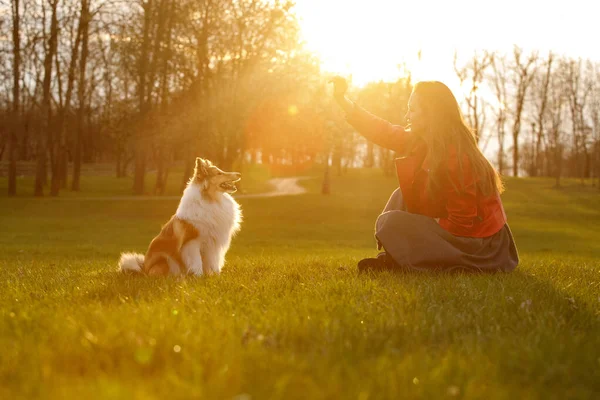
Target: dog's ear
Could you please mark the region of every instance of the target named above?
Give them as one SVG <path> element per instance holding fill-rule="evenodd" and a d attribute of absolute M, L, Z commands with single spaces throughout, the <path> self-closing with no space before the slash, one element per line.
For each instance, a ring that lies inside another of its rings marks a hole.
<path fill-rule="evenodd" d="M 205 176 L 208 174 L 207 165 L 206 161 L 199 157 L 196 158 L 196 159 L 194 171 L 194 176 L 197 177 Z"/>

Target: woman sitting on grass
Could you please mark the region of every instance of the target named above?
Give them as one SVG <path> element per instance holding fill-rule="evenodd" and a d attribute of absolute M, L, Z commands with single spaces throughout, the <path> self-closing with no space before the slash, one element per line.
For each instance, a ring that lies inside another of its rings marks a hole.
<path fill-rule="evenodd" d="M 478 148 L 475 136 L 465 123 L 457 101 L 448 87 L 441 82 L 427 81 L 416 83 L 409 100 L 407 116 L 408 128 L 394 125 L 371 114 L 356 105 L 346 97 L 347 83 L 343 78 L 333 78 L 335 99 L 346 113 L 347 121 L 366 138 L 374 143 L 403 155 L 395 161 L 400 186 L 392 195 L 376 223 L 375 234 L 379 250 L 385 250 L 376 257 L 363 259 L 357 264 L 360 271 L 404 268 L 422 270 L 443 270 L 464 269 L 478 271 L 512 271 L 518 264 L 519 258 L 512 234 L 507 224 L 500 196 L 504 189 L 500 176 Z"/>

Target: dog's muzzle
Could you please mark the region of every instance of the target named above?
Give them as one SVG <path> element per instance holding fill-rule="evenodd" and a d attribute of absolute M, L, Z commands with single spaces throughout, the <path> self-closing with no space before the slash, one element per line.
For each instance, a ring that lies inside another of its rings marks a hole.
<path fill-rule="evenodd" d="M 241 178 L 241 174 L 237 173 L 232 178 L 232 180 L 221 183 L 220 186 L 222 189 L 228 192 L 232 193 L 237 191 L 237 186 L 236 188 L 235 182 L 239 182 Z"/>

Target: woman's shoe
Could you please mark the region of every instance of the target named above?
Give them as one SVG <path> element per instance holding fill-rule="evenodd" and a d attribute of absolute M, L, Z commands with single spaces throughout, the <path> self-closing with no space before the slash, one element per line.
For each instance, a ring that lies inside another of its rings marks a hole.
<path fill-rule="evenodd" d="M 394 269 L 394 263 L 390 256 L 385 252 L 380 252 L 376 258 L 367 258 L 363 259 L 358 262 L 358 268 L 359 272 L 378 271 L 389 270 Z"/>

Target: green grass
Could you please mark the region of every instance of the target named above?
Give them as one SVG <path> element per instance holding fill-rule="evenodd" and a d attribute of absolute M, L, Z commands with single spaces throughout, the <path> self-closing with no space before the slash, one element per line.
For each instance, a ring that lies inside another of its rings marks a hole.
<path fill-rule="evenodd" d="M 333 179 L 331 197 L 318 195 L 319 180 L 304 182 L 311 193 L 297 197 L 240 199 L 245 217 L 242 231 L 234 241 L 222 276 L 193 279 L 156 279 L 118 275 L 114 268 L 121 250 L 143 251 L 161 224 L 175 211 L 176 199 L 154 199 L 149 201 L 101 199 L 109 194 L 110 182 L 96 184 L 102 190 L 61 199 L 0 198 L 0 398 L 119 399 L 199 398 L 278 399 L 489 398 L 493 399 L 554 398 L 594 398 L 600 391 L 600 196 L 595 188 L 582 188 L 573 183 L 561 190 L 553 189 L 551 180 L 509 180 L 504 202 L 523 262 L 514 273 L 491 275 L 385 273 L 365 276 L 356 274 L 355 263 L 362 257 L 376 255 L 372 234 L 375 218 L 395 186 L 395 180 L 369 171 L 351 171 L 347 176 Z"/>

